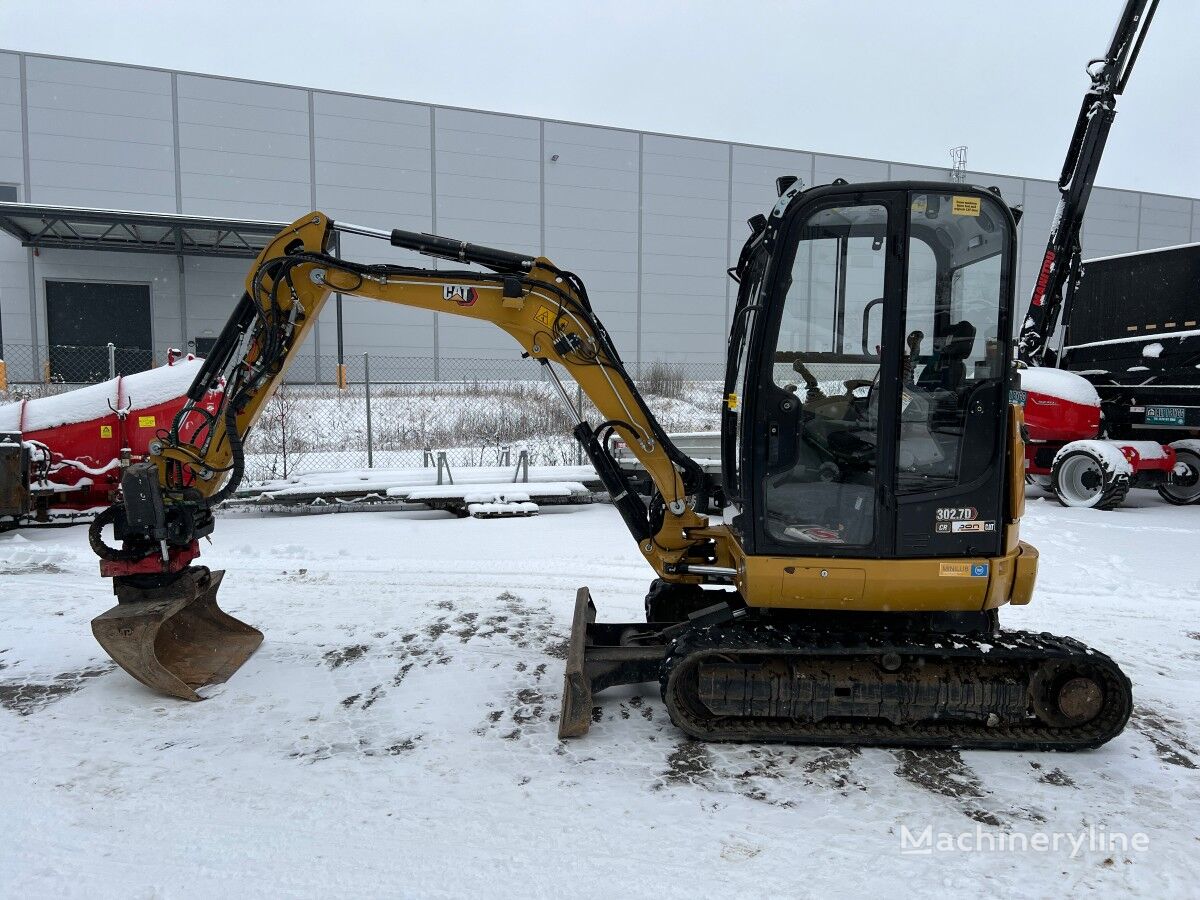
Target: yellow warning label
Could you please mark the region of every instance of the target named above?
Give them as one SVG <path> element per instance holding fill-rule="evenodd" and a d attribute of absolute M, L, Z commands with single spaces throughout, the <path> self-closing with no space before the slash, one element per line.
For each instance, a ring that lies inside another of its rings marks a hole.
<path fill-rule="evenodd" d="M 726 398 L 726 405 L 729 410 L 734 411 L 738 410 L 739 398 L 737 393 L 729 393 Z"/>
<path fill-rule="evenodd" d="M 547 327 L 553 327 L 555 318 L 555 314 L 553 310 L 545 306 L 539 306 L 534 316 L 536 321 Z"/>
<path fill-rule="evenodd" d="M 100 425 L 100 438 L 112 438 L 113 434 L 113 429 L 111 425 Z"/>
<path fill-rule="evenodd" d="M 919 195 L 913 199 L 911 206 L 911 211 L 914 213 L 924 213 L 927 209 L 927 197 L 924 195 Z"/>
<path fill-rule="evenodd" d="M 155 417 L 151 415 L 152 416 L 138 416 L 138 427 L 143 428 L 149 428 L 157 426 Z"/>
<path fill-rule="evenodd" d="M 969 563 L 965 562 L 941 562 L 939 568 L 939 576 L 971 577 L 971 567 Z"/>
<path fill-rule="evenodd" d="M 952 214 L 959 216 L 979 216 L 981 211 L 981 199 L 977 197 L 952 196 Z"/>

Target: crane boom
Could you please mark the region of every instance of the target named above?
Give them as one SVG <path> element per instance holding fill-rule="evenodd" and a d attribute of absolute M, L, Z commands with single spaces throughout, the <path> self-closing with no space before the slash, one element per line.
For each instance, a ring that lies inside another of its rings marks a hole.
<path fill-rule="evenodd" d="M 1159 0 L 1127 0 L 1104 56 L 1090 61 L 1087 68 L 1091 83 L 1084 96 L 1058 183 L 1060 198 L 1055 212 L 1045 250 L 1018 339 L 1017 358 L 1026 365 L 1038 366 L 1043 364 L 1063 308 L 1065 293 L 1080 276 L 1081 247 L 1080 235 L 1084 217 L 1116 110 L 1116 98 L 1123 93 Z"/>

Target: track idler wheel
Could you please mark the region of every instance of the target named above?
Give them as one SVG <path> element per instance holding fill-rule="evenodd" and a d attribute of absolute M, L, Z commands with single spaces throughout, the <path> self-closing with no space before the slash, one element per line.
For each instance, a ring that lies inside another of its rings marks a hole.
<path fill-rule="evenodd" d="M 1097 717 L 1104 707 L 1105 694 L 1101 683 L 1089 673 L 1073 666 L 1065 667 L 1055 664 L 1047 664 L 1036 673 L 1031 683 L 1032 707 L 1039 719 L 1051 726 L 1062 727 L 1083 725 Z"/>
<path fill-rule="evenodd" d="M 134 678 L 158 692 L 192 701 L 203 699 L 197 690 L 227 681 L 252 655 L 264 639 L 262 632 L 222 611 L 215 600 L 224 573 L 195 565 L 182 570 L 171 582 L 146 587 L 135 578 L 114 580 L 119 604 L 91 621 L 94 636 L 111 658 Z"/>

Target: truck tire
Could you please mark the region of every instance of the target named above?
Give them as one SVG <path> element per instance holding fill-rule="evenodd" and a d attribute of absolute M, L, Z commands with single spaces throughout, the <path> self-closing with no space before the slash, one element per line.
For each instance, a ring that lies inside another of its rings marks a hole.
<path fill-rule="evenodd" d="M 1062 506 L 1109 510 L 1122 505 L 1130 488 L 1129 474 L 1114 471 L 1099 454 L 1086 449 L 1077 449 L 1061 455 L 1056 459 L 1051 471 L 1050 488 Z"/>
<path fill-rule="evenodd" d="M 1182 475 L 1172 471 L 1167 480 L 1157 486 L 1157 490 L 1162 499 L 1173 505 L 1190 505 L 1200 501 L 1200 452 L 1190 448 L 1176 447 L 1176 465 L 1186 467 L 1187 471 Z"/>

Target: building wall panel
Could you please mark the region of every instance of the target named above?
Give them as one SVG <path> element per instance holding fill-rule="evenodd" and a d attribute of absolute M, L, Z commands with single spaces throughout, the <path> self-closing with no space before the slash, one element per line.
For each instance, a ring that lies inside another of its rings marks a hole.
<path fill-rule="evenodd" d="M 609 129 L 546 122 L 543 139 L 544 215 L 543 253 L 556 264 L 581 276 L 595 309 L 610 328 L 610 333 L 623 358 L 635 359 L 637 343 L 637 274 L 639 167 L 637 134 Z"/>
<path fill-rule="evenodd" d="M 643 139 L 641 362 L 656 358 L 710 363 L 723 356 L 727 297 L 724 283 L 728 243 L 729 189 L 728 145 L 691 139 L 648 135 Z"/>
<path fill-rule="evenodd" d="M 170 74 L 119 66 L 37 57 L 26 57 L 29 142 L 30 200 L 40 203 L 175 212 L 174 163 Z"/>
<path fill-rule="evenodd" d="M 1191 201 L 1186 198 L 1174 197 L 1152 194 L 1140 194 L 1140 212 L 1139 249 L 1150 249 L 1191 242 Z"/>
<path fill-rule="evenodd" d="M 315 193 L 317 207 L 334 219 L 380 229 L 431 230 L 433 209 L 430 110 L 428 106 L 383 100 L 371 100 L 317 92 L 313 93 Z M 382 355 L 431 357 L 434 351 L 434 313 L 350 298 L 343 298 L 343 329 L 345 344 L 356 351 Z M 354 235 L 342 236 L 342 254 L 359 261 L 419 265 L 431 262 L 417 254 L 401 251 L 380 240 Z M 336 350 L 336 302 L 331 298 L 320 316 L 323 367 L 330 372 Z"/>
<path fill-rule="evenodd" d="M 539 248 L 541 241 L 541 142 L 539 122 L 507 116 L 438 108 L 435 113 L 436 203 L 436 226 L 438 233 L 489 246 L 528 252 Z M 511 338 L 492 325 L 444 315 L 437 324 L 439 353 L 446 358 L 516 358 L 520 351 Z M 451 267 L 449 263 L 439 263 L 439 268 Z"/>
<path fill-rule="evenodd" d="M 797 174 L 807 185 L 897 179 L 945 179 L 944 168 L 743 145 L 556 122 L 179 73 L 173 105 L 171 72 L 41 56 L 26 56 L 31 184 L 26 186 L 19 54 L 0 51 L 0 183 L 21 184 L 22 198 L 38 202 L 280 220 L 296 218 L 315 205 L 334 218 L 373 227 L 437 232 L 479 243 L 545 255 L 581 276 L 625 358 L 721 364 L 735 289 L 726 276 L 748 234 L 745 220 L 774 206 L 776 176 Z M 155 341 L 164 347 L 216 334 L 240 292 L 246 266 L 242 261 L 185 259 L 181 303 L 177 260 L 132 254 L 47 253 L 37 259 L 31 305 L 28 251 L 0 237 L 0 325 L 6 343 L 44 340 L 44 302 L 40 286 L 47 277 L 109 278 L 153 284 Z M 437 354 L 460 375 L 471 359 L 514 358 L 515 344 L 493 326 L 349 298 L 343 306 L 347 354 L 426 358 Z M 1085 257 L 1200 240 L 1200 200 L 1096 188 L 1083 236 Z M 1024 205 L 1018 264 L 1018 313 L 1032 289 L 1059 194 L 1052 181 L 967 173 L 968 183 L 999 186 L 1007 203 Z M 451 267 L 367 238 L 347 235 L 341 250 L 353 259 Z M 335 346 L 334 307 L 331 301 L 298 370 L 312 373 L 319 348 L 329 378 Z"/>
<path fill-rule="evenodd" d="M 310 204 L 308 98 L 305 90 L 182 74 L 178 77 L 179 144 L 182 212 L 242 218 L 292 220 L 307 211 Z"/>

